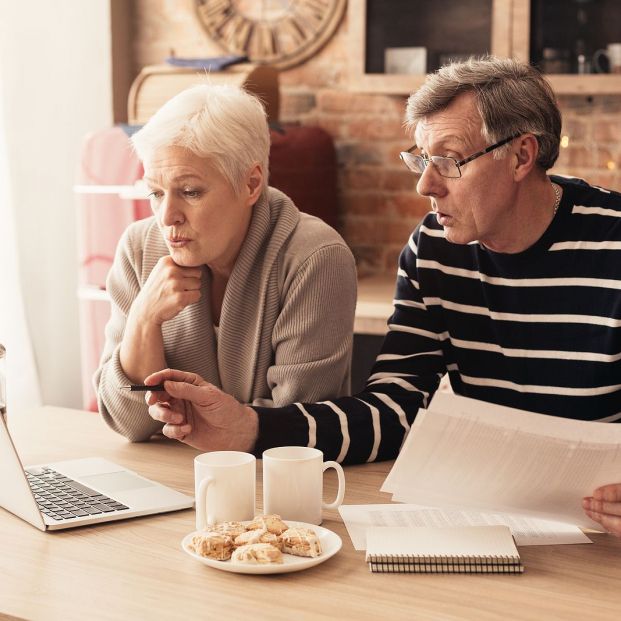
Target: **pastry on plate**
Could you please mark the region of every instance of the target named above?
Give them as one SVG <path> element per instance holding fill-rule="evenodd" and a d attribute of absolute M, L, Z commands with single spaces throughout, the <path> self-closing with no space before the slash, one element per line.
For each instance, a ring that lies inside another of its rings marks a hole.
<path fill-rule="evenodd" d="M 228 521 L 216 524 L 213 526 L 209 527 L 209 530 L 217 532 L 228 535 L 234 540 L 238 536 L 247 531 L 243 523 L 235 521 Z"/>
<path fill-rule="evenodd" d="M 188 546 L 190 550 L 201 556 L 222 561 L 230 560 L 233 549 L 233 540 L 229 535 L 214 531 L 204 531 L 193 536 Z"/>
<path fill-rule="evenodd" d="M 281 551 L 274 546 L 268 543 L 254 543 L 241 546 L 234 551 L 231 558 L 232 562 L 248 564 L 266 564 L 283 563 L 283 558 Z"/>
<path fill-rule="evenodd" d="M 235 547 L 239 547 L 243 545 L 259 543 L 268 543 L 281 550 L 282 550 L 282 543 L 279 536 L 264 529 L 258 530 L 249 530 L 237 536 L 234 540 Z"/>
<path fill-rule="evenodd" d="M 284 552 L 297 556 L 310 557 L 316 557 L 322 554 L 321 544 L 316 534 L 313 530 L 305 528 L 290 528 L 281 534 L 281 538 Z"/>
<path fill-rule="evenodd" d="M 272 514 L 270 515 L 258 515 L 249 523 L 245 526 L 249 530 L 266 530 L 277 535 L 279 535 L 290 527 L 283 521 L 279 515 Z"/>

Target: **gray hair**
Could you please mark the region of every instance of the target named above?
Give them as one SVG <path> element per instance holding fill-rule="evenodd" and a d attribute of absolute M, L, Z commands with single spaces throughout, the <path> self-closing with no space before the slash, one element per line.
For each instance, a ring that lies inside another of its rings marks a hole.
<path fill-rule="evenodd" d="M 474 93 L 478 112 L 482 120 L 482 135 L 491 144 L 514 134 L 531 133 L 537 138 L 539 149 L 537 164 L 544 170 L 551 168 L 558 157 L 561 127 L 561 115 L 552 88 L 537 69 L 519 61 L 486 56 L 444 66 L 428 77 L 422 87 L 410 96 L 407 103 L 405 127 L 413 133 L 418 122 L 427 116 L 444 109 L 460 94 L 470 92 Z"/>
<path fill-rule="evenodd" d="M 148 163 L 156 149 L 169 146 L 180 146 L 188 149 L 200 157 L 210 158 L 217 169 L 227 179 L 236 194 L 241 191 L 246 174 L 255 163 L 260 163 L 263 173 L 263 191 L 267 186 L 270 139 L 265 110 L 258 98 L 238 87 L 227 85 L 203 84 L 188 88 L 166 102 L 132 138 L 132 143 L 141 161 Z"/>

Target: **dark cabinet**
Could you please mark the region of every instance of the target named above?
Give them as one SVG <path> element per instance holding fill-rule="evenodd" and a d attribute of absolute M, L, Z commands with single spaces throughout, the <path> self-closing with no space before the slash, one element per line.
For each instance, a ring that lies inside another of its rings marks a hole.
<path fill-rule="evenodd" d="M 406 94 L 420 86 L 426 75 L 450 60 L 489 53 L 500 56 L 510 56 L 536 64 L 547 74 L 558 94 L 590 94 L 621 93 L 621 66 L 617 74 L 608 61 L 616 51 L 615 42 L 621 44 L 621 1 L 614 0 L 349 0 L 348 18 L 352 56 L 352 89 L 368 92 Z M 597 52 L 611 45 L 607 53 Z"/>

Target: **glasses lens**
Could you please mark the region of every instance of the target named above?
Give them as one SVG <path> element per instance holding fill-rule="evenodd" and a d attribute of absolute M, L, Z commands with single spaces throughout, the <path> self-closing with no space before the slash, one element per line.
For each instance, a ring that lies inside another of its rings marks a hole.
<path fill-rule="evenodd" d="M 422 157 L 408 152 L 401 152 L 400 155 L 401 158 L 405 164 L 412 172 L 420 174 L 420 173 L 424 172 L 425 167 L 425 163 Z"/>
<path fill-rule="evenodd" d="M 432 156 L 431 159 L 436 168 L 441 176 L 451 178 L 457 178 L 461 177 L 459 169 L 455 160 L 451 158 L 449 158 L 438 156 Z"/>

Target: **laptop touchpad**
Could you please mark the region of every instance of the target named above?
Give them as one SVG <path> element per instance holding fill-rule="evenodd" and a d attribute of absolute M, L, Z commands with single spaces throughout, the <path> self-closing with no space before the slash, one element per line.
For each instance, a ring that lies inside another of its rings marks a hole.
<path fill-rule="evenodd" d="M 155 486 L 155 483 L 137 476 L 125 471 L 113 472 L 79 477 L 80 481 L 84 484 L 107 493 L 112 494 L 116 492 L 131 490 Z"/>

